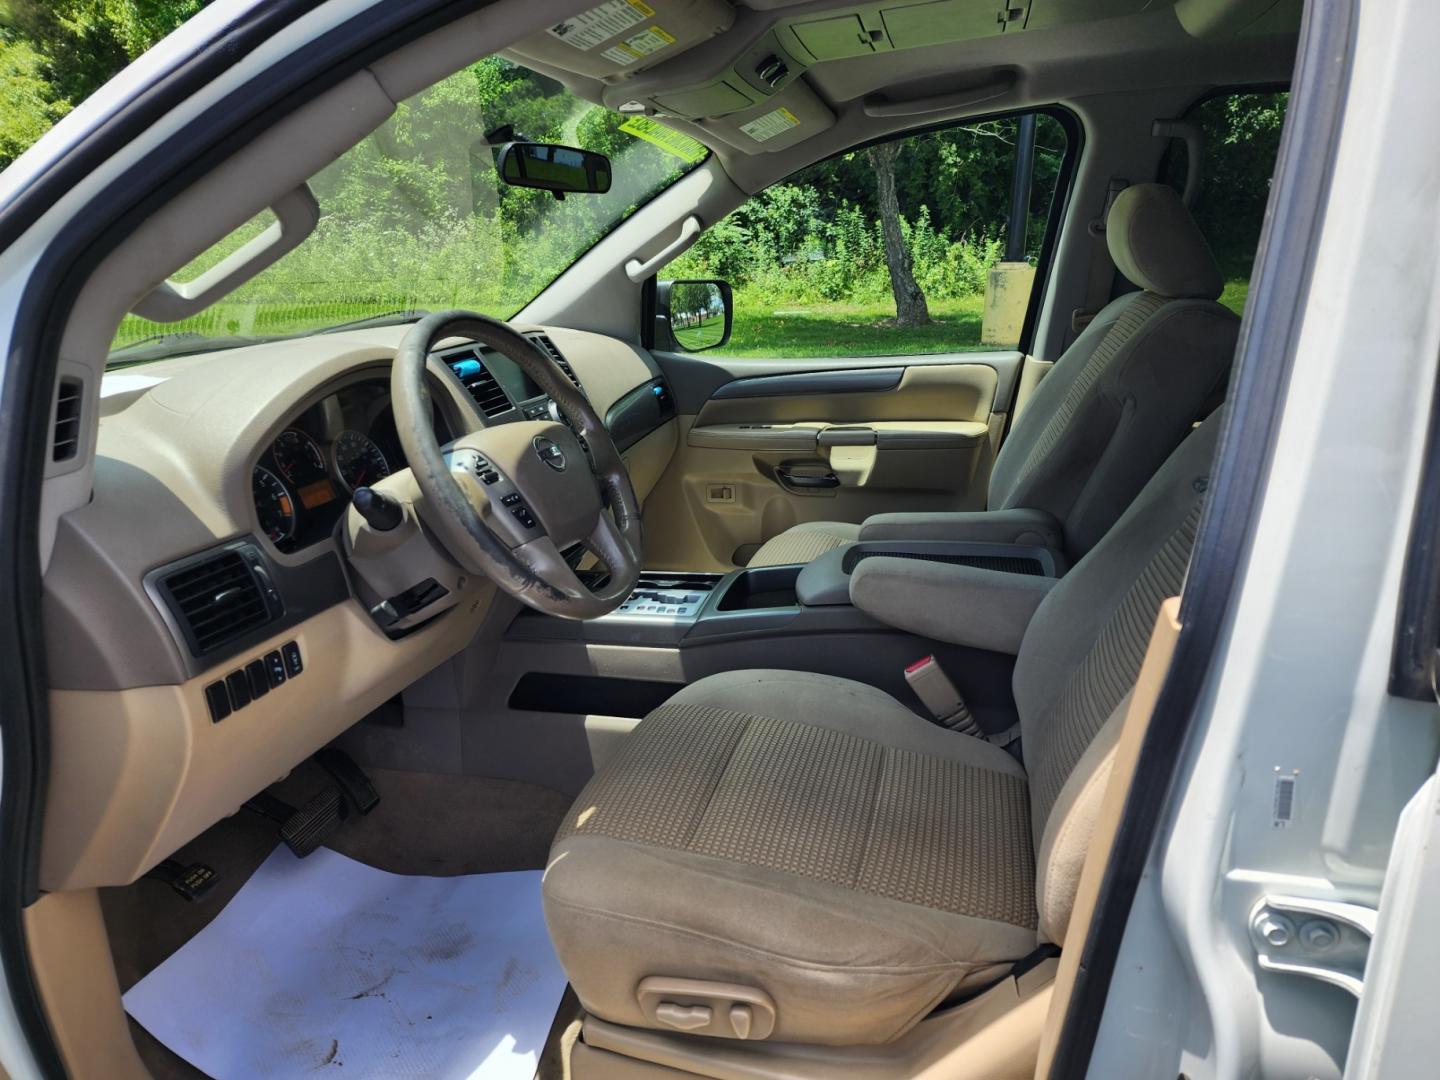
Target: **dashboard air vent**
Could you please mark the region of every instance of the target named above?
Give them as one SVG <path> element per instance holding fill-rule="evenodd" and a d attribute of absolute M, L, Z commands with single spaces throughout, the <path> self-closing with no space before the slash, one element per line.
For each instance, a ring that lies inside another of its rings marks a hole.
<path fill-rule="evenodd" d="M 259 559 L 247 560 L 240 549 L 232 548 L 221 552 L 201 555 L 160 578 L 159 586 L 192 653 L 199 658 L 263 626 L 278 614 L 278 595 L 269 600 L 252 562 Z"/>
<path fill-rule="evenodd" d="M 83 397 L 83 384 L 79 379 L 63 378 L 59 381 L 56 401 L 55 416 L 51 447 L 51 462 L 60 462 L 73 459 L 78 452 L 81 432 L 81 412 Z"/>
<path fill-rule="evenodd" d="M 584 388 L 570 364 L 547 335 L 541 334 L 531 335 L 531 340 L 536 344 L 555 362 L 570 381 L 584 394 Z"/>
<path fill-rule="evenodd" d="M 505 390 L 480 359 L 467 356 L 462 358 L 454 357 L 447 359 L 448 364 L 466 388 L 476 405 L 485 417 L 494 418 L 511 410 L 514 406 Z"/>

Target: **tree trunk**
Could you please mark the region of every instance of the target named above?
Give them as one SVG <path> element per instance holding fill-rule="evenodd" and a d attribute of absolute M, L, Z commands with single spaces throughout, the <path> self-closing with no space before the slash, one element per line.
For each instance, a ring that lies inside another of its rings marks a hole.
<path fill-rule="evenodd" d="M 926 297 L 914 278 L 911 256 L 901 229 L 894 165 L 901 146 L 897 141 L 869 147 L 867 154 L 875 171 L 878 201 L 887 265 L 896 307 L 896 326 L 907 327 L 924 325 L 930 322 Z"/>

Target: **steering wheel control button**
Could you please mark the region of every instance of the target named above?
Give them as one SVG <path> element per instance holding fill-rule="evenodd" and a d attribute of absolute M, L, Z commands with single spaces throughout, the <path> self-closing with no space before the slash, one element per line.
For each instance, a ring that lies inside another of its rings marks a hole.
<path fill-rule="evenodd" d="M 219 723 L 228 717 L 232 711 L 228 690 L 224 681 L 219 681 L 208 685 L 205 689 L 205 695 L 211 718 L 213 723 Z"/>
<path fill-rule="evenodd" d="M 279 650 L 274 650 L 264 656 L 264 663 L 270 688 L 273 689 L 286 682 L 287 676 L 285 665 Z"/>
<path fill-rule="evenodd" d="M 281 651 L 284 660 L 287 677 L 293 678 L 299 675 L 303 670 L 303 663 L 300 649 L 297 642 L 292 641 L 283 645 Z"/>
<path fill-rule="evenodd" d="M 544 436 L 536 436 L 533 441 L 535 451 L 540 460 L 556 472 L 564 471 L 567 465 L 565 454 L 559 445 Z"/>

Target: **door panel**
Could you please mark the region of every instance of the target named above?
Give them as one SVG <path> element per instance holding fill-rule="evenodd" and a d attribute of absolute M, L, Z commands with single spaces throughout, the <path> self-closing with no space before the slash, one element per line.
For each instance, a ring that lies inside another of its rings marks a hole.
<path fill-rule="evenodd" d="M 983 509 L 991 466 L 1022 359 L 1012 352 L 832 361 L 707 361 L 696 357 L 656 354 L 681 409 L 676 454 L 646 503 L 646 566 L 657 569 L 728 569 L 765 540 L 800 522 L 823 520 L 859 523 L 872 514 L 894 511 Z"/>

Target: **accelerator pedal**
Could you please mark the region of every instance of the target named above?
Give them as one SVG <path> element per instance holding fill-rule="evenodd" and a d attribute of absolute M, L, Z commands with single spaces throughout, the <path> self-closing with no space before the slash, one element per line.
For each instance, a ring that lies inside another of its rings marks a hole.
<path fill-rule="evenodd" d="M 380 795 L 368 777 L 347 753 L 334 747 L 327 747 L 315 754 L 314 759 L 329 775 L 342 792 L 349 807 L 363 816 L 371 812 L 380 803 Z"/>
<path fill-rule="evenodd" d="M 324 789 L 298 809 L 267 793 L 262 793 L 244 803 L 245 808 L 257 813 L 278 824 L 280 838 L 297 857 L 304 858 L 320 847 L 348 815 L 348 808 L 345 797 L 338 787 L 332 786 Z"/>
<path fill-rule="evenodd" d="M 220 878 L 215 869 L 203 863 L 185 864 L 173 859 L 165 859 L 145 874 L 145 878 L 160 881 L 166 884 L 186 901 L 194 903 L 204 901 Z"/>

